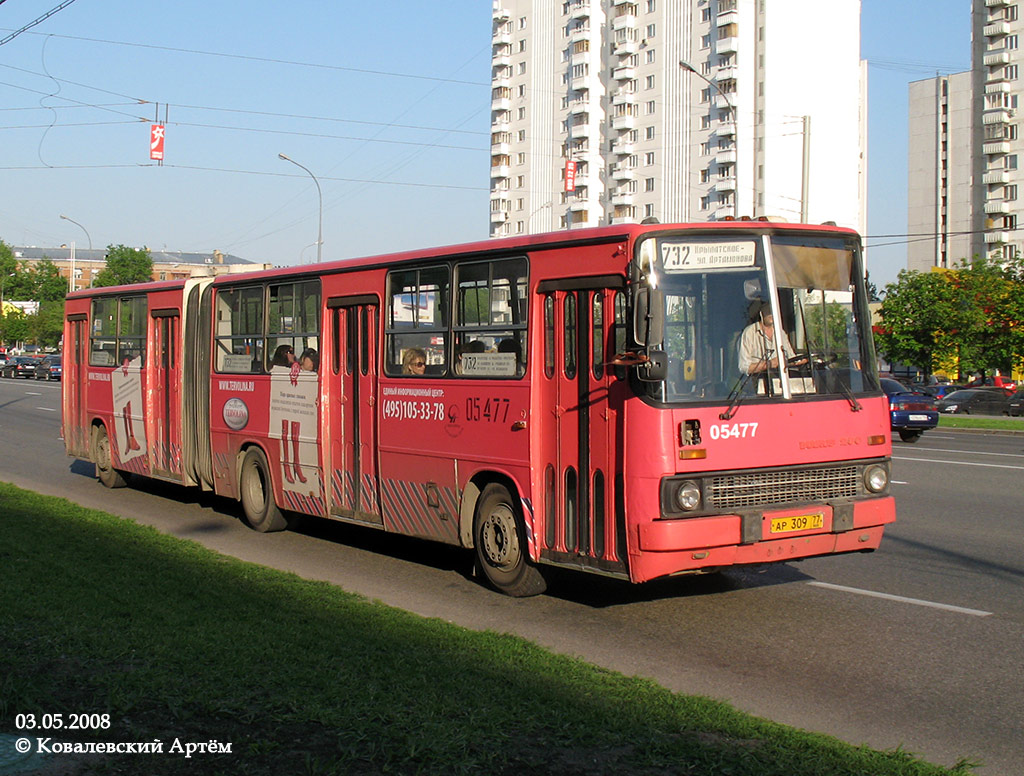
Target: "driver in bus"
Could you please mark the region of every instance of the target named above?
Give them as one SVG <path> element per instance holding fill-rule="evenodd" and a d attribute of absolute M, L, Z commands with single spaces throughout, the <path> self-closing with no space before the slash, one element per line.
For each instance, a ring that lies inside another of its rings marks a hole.
<path fill-rule="evenodd" d="M 774 321 L 770 303 L 762 300 L 756 300 L 751 307 L 751 317 L 755 320 L 743 330 L 739 345 L 739 369 L 744 375 L 765 372 L 778 367 L 779 359 L 775 352 L 774 329 Z M 806 359 L 792 362 L 796 355 L 785 331 L 779 331 L 783 355 L 792 367 L 806 363 Z"/>

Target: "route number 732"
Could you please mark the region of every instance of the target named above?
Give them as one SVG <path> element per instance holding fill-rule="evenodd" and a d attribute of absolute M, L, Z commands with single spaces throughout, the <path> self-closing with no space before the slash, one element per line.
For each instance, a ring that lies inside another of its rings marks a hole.
<path fill-rule="evenodd" d="M 758 422 L 745 422 L 743 423 L 727 423 L 715 424 L 710 427 L 709 433 L 712 440 L 722 440 L 733 439 L 752 438 L 756 436 Z"/>

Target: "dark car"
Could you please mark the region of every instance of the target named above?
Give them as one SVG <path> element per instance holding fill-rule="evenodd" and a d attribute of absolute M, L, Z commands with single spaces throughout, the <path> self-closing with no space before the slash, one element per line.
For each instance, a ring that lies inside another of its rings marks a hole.
<path fill-rule="evenodd" d="M 893 379 L 883 378 L 880 382 L 889 402 L 892 432 L 897 433 L 901 440 L 909 443 L 916 442 L 926 430 L 934 428 L 938 425 L 939 415 L 932 397 L 919 391 L 914 391 Z"/>
<path fill-rule="evenodd" d="M 1009 415 L 1009 398 L 1002 388 L 969 388 L 953 392 L 937 402 L 937 409 L 944 414 L 968 414 Z"/>
<path fill-rule="evenodd" d="M 35 377 L 38 380 L 61 380 L 62 374 L 62 363 L 60 355 L 50 355 L 38 361 L 36 366 Z"/>
<path fill-rule="evenodd" d="M 34 377 L 37 361 L 35 358 L 24 356 L 18 356 L 10 358 L 0 371 L 3 377 L 8 378 L 22 377 L 29 378 Z"/>
<path fill-rule="evenodd" d="M 1011 416 L 1019 416 L 1024 415 L 1024 389 L 1021 389 L 1008 398 L 1008 411 Z"/>

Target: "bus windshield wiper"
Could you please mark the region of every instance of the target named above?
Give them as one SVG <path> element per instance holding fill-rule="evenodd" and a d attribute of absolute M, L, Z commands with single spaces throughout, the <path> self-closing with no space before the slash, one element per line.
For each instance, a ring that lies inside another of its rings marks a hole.
<path fill-rule="evenodd" d="M 738 380 L 735 386 L 728 397 L 729 402 L 726 409 L 719 416 L 721 420 L 730 420 L 735 414 L 744 398 L 743 392 L 751 378 L 756 373 L 760 374 L 762 366 L 766 367 L 768 363 L 768 353 L 757 362 L 756 367 L 753 371 L 748 371 L 742 380 Z"/>

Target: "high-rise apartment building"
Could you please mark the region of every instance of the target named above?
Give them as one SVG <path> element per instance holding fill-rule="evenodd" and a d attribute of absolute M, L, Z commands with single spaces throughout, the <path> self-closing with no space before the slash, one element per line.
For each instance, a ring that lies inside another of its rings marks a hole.
<path fill-rule="evenodd" d="M 927 271 L 932 267 L 950 267 L 972 254 L 981 236 L 973 233 L 972 177 L 974 173 L 974 132 L 972 73 L 966 72 L 912 82 L 909 87 L 908 202 L 908 232 L 911 236 L 908 243 L 907 266 L 910 270 Z"/>
<path fill-rule="evenodd" d="M 491 189 L 491 235 L 496 236 L 637 221 L 654 216 L 663 222 L 716 220 L 727 217 L 764 215 L 814 222 L 831 221 L 863 231 L 865 215 L 866 141 L 865 70 L 859 56 L 860 0 L 628 0 L 495 0 L 493 14 Z"/>
<path fill-rule="evenodd" d="M 910 164 L 908 168 L 908 232 L 914 236 L 908 246 L 908 269 L 924 270 L 933 266 L 951 266 L 980 255 L 1000 259 L 1024 252 L 1024 236 L 1017 228 L 1024 205 L 1017 192 L 1024 186 L 1024 138 L 1017 137 L 1021 123 L 1018 112 L 1024 88 L 1019 72 L 1024 27 L 1016 0 L 972 0 L 972 70 L 917 82 L 910 86 Z"/>

